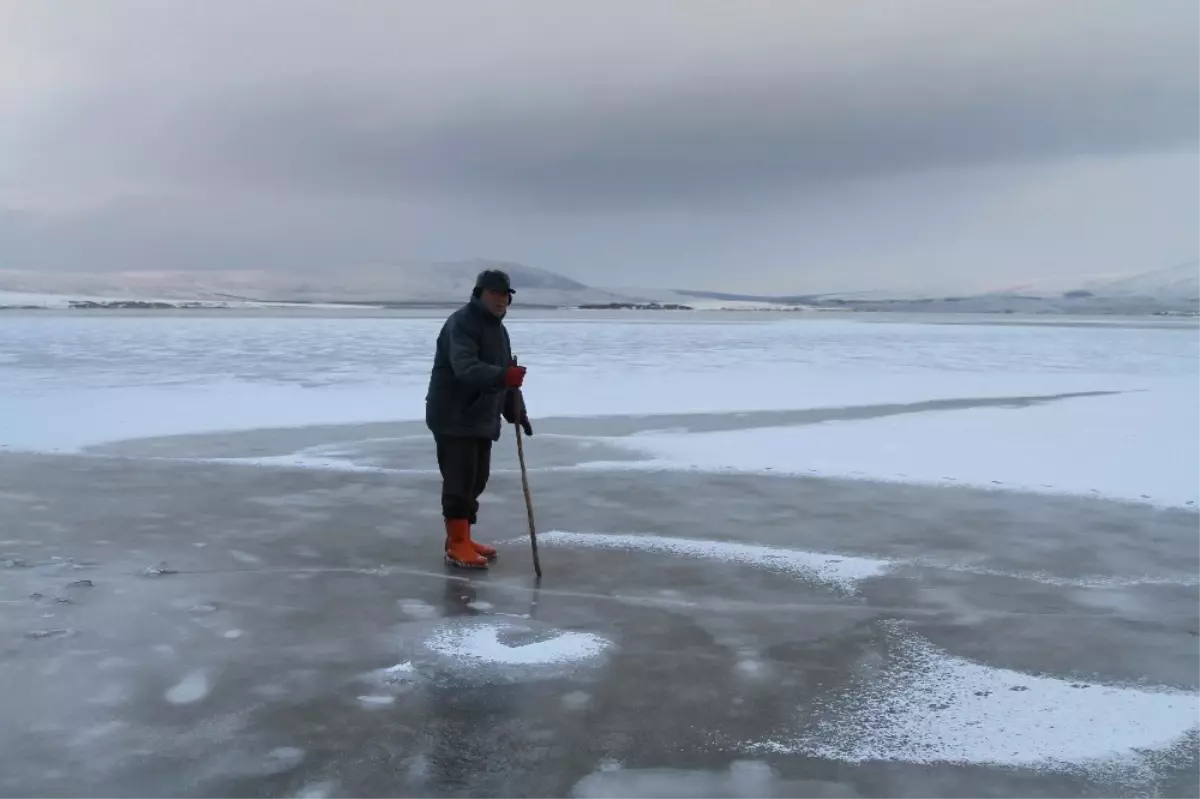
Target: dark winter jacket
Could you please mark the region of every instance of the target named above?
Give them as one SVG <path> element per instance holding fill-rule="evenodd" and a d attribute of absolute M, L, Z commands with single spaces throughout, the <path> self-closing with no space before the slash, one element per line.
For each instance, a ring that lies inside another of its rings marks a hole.
<path fill-rule="evenodd" d="M 512 361 L 509 337 L 501 319 L 494 315 L 476 298 L 453 313 L 446 321 L 438 337 L 426 402 L 426 424 L 435 435 L 458 436 L 499 440 L 502 414 L 511 415 L 515 391 L 506 388 L 505 374 Z"/>

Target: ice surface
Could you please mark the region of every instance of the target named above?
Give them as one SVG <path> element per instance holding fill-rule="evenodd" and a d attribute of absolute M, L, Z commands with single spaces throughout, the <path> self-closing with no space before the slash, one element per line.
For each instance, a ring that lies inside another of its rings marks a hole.
<path fill-rule="evenodd" d="M 527 393 L 534 416 L 705 411 L 725 412 L 1119 389 L 1130 393 L 1025 407 L 938 412 L 787 429 L 695 434 L 659 432 L 628 440 L 671 467 L 786 471 L 1040 490 L 1064 490 L 1176 503 L 1195 495 L 1197 342 L 1194 330 L 1083 329 L 857 323 L 825 320 L 704 323 L 699 316 L 649 325 L 634 315 L 627 321 L 512 321 L 514 345 L 531 372 Z M 0 317 L 0 445 L 62 450 L 129 436 L 265 426 L 420 418 L 436 319 L 59 318 Z M 1196 725 L 1196 696 L 1029 676 L 957 658 L 901 631 L 889 651 L 897 660 L 828 705 L 830 723 L 817 738 L 800 740 L 811 717 L 780 729 L 776 748 L 843 759 L 956 760 L 1018 764 L 1117 756 L 1170 745 Z M 369 673 L 341 696 L 350 707 L 392 708 L 369 716 L 376 719 L 402 709 L 407 691 L 419 691 L 424 669 L 558 677 L 560 668 L 595 663 L 619 641 L 512 619 L 510 628 L 491 614 L 443 619 L 444 609 L 399 593 L 394 610 L 404 631 L 433 632 L 423 646 L 406 638 L 403 663 Z M 849 589 L 895 565 L 881 559 L 790 550 L 754 544 L 621 534 L 550 533 L 541 538 L 549 545 L 613 548 L 639 560 L 681 556 L 756 568 Z M 177 703 L 201 702 L 222 685 L 211 665 L 191 664 L 170 673 L 155 695 Z M 779 678 L 779 663 L 767 649 L 738 648 L 729 667 L 740 685 Z M 551 695 L 553 708 L 578 711 L 603 702 L 565 682 Z M 302 763 L 302 750 L 282 748 L 264 759 L 264 750 L 248 755 L 264 773 Z M 256 639 L 226 625 L 215 629 L 213 648 L 236 654 Z M 623 789 L 635 794 L 672 785 L 679 773 L 639 773 Z M 698 774 L 691 793 L 731 789 L 734 773 Z M 249 565 L 257 555 L 215 542 L 203 554 Z M 189 650 L 158 643 L 154 668 L 172 669 Z M 579 794 L 617 795 L 612 775 L 580 787 Z M 252 688 L 274 702 L 286 698 L 280 684 Z M 303 493 L 274 499 L 304 509 Z M 145 585 L 174 590 L 183 576 Z M 190 534 L 177 543 L 193 553 Z M 44 649 L 60 641 L 24 642 Z M 363 671 L 396 662 L 362 664 Z"/>
<path fill-rule="evenodd" d="M 653 456 L 653 461 L 633 461 L 613 467 L 649 469 L 665 468 L 811 474 L 926 483 L 944 483 L 1045 492 L 1097 495 L 1132 501 L 1184 506 L 1200 502 L 1200 430 L 1197 385 L 1187 379 L 1158 381 L 1152 390 L 1108 396 L 1075 398 L 1026 408 L 958 410 L 787 428 L 767 428 L 699 434 L 660 434 L 605 440 L 609 444 L 630 446 Z"/>
<path fill-rule="evenodd" d="M 845 591 L 852 591 L 860 581 L 883 573 L 892 564 L 885 560 L 722 541 L 682 539 L 648 534 L 611 534 L 552 531 L 538 536 L 539 544 L 666 553 L 754 566 L 828 584 Z"/>
<path fill-rule="evenodd" d="M 801 752 L 843 761 L 894 760 L 923 763 L 948 762 L 1032 766 L 1054 766 L 1126 759 L 1141 751 L 1167 749 L 1198 727 L 1200 697 L 1193 693 L 1099 685 L 991 667 L 948 654 L 894 622 L 888 622 L 893 659 L 882 675 L 876 675 L 837 701 L 827 717 L 794 740 L 779 740 L 753 745 L 750 749 L 783 752 Z"/>

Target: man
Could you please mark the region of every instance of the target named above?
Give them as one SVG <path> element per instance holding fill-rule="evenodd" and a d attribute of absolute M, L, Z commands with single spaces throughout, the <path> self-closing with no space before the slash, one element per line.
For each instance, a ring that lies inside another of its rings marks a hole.
<path fill-rule="evenodd" d="M 520 423 L 527 435 L 533 435 L 520 390 L 526 372 L 512 357 L 509 338 L 503 322 L 514 293 L 508 274 L 499 270 L 485 270 L 478 275 L 471 300 L 448 318 L 439 333 L 426 401 L 426 422 L 435 439 L 439 468 L 443 482 L 441 499 L 446 531 L 445 562 L 460 568 L 486 569 L 497 554 L 494 548 L 474 541 L 470 532 L 479 508 L 478 498 L 485 489 L 489 476 L 492 444 L 500 438 L 501 417 L 511 423 Z"/>

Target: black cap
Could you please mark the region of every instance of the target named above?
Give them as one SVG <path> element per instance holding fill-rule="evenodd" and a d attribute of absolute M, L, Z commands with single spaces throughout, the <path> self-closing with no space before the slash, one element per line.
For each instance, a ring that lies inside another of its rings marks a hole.
<path fill-rule="evenodd" d="M 515 293 L 511 286 L 510 278 L 506 272 L 492 269 L 480 272 L 476 280 L 475 288 L 482 290 L 487 289 L 509 293 L 510 295 Z"/>

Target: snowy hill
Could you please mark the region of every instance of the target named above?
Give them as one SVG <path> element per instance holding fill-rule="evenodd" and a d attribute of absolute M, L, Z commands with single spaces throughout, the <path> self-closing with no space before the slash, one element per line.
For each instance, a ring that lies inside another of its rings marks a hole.
<path fill-rule="evenodd" d="M 0 292 L 57 297 L 53 304 L 68 298 L 153 300 L 171 302 L 241 302 L 423 304 L 453 304 L 468 300 L 478 272 L 486 268 L 500 268 L 510 273 L 521 305 L 568 307 L 592 303 L 630 302 L 629 297 L 590 287 L 547 270 L 504 262 L 474 260 L 459 262 L 407 262 L 349 269 L 327 276 L 248 270 L 144 271 L 81 273 L 19 271 L 0 271 Z M 29 302 L 33 305 L 47 306 L 46 302 Z M 22 303 L 0 301 L 8 305 Z"/>
<path fill-rule="evenodd" d="M 793 308 L 920 313 L 1055 314 L 1116 314 L 1123 315 L 1184 314 L 1193 315 L 1200 312 L 1200 262 L 1192 262 L 1132 275 L 1100 275 L 1029 282 L 979 294 L 951 295 L 922 291 L 871 290 L 801 295 L 773 296 L 727 294 L 679 289 L 668 292 L 643 292 L 661 301 L 667 298 L 697 307 L 745 308 L 760 306 L 771 309 Z"/>
<path fill-rule="evenodd" d="M 1200 261 L 1192 261 L 1187 263 L 1123 278 L 1084 284 L 1081 288 L 1098 295 L 1111 296 L 1128 296 L 1179 299 L 1193 299 L 1200 298 Z"/>
<path fill-rule="evenodd" d="M 0 290 L 0 308 L 69 308 L 72 302 L 82 298 L 64 295 L 9 291 Z"/>
<path fill-rule="evenodd" d="M 732 294 L 681 289 L 651 289 L 639 287 L 622 287 L 609 290 L 633 298 L 642 303 L 657 303 L 663 305 L 679 304 L 698 310 L 799 310 L 805 307 L 802 303 L 795 302 L 793 298 L 785 297 Z"/>
<path fill-rule="evenodd" d="M 1191 261 L 1169 267 L 1131 275 L 1098 274 L 1080 277 L 1029 282 L 988 292 L 988 296 L 1009 295 L 1049 298 L 1084 292 L 1100 297 L 1119 298 L 1154 298 L 1164 300 L 1194 300 L 1200 296 L 1200 261 Z"/>
<path fill-rule="evenodd" d="M 73 273 L 0 270 L 0 307 L 70 307 L 81 302 L 130 301 L 227 307 L 283 303 L 324 304 L 328 303 L 408 306 L 457 304 L 468 299 L 477 273 L 484 268 L 500 268 L 511 274 L 520 306 L 549 307 L 675 305 L 701 310 L 834 310 L 924 313 L 1141 314 L 1194 314 L 1200 311 L 1200 264 L 1193 262 L 1130 276 L 1104 276 L 1026 283 L 1001 290 L 966 296 L 942 296 L 925 292 L 860 291 L 786 296 L 744 295 L 682 289 L 598 289 L 544 269 L 499 261 L 475 260 L 452 262 L 404 262 L 358 267 L 323 276 L 282 271 L 218 270 Z"/>
<path fill-rule="evenodd" d="M 1094 273 L 1079 276 L 1061 277 L 1023 281 L 1018 283 L 1008 284 L 982 292 L 981 296 L 989 297 L 1008 296 L 1016 296 L 1046 298 L 1059 297 L 1074 291 L 1086 290 L 1084 286 L 1098 286 L 1127 276 L 1120 275 Z"/>

